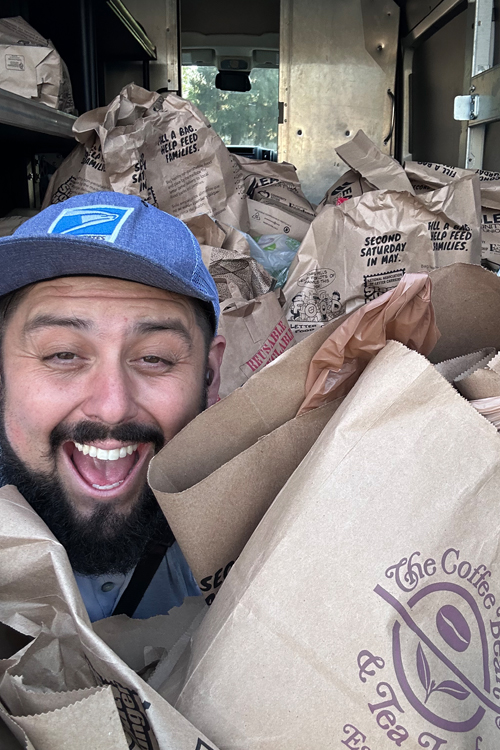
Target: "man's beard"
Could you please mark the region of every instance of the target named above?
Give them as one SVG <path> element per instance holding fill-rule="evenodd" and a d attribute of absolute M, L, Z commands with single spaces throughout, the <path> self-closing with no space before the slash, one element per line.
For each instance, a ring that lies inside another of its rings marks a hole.
<path fill-rule="evenodd" d="M 74 571 L 80 574 L 94 576 L 109 574 L 126 573 L 136 565 L 149 541 L 160 541 L 170 546 L 175 540 L 168 524 L 149 486 L 145 484 L 135 505 L 128 515 L 118 513 L 112 505 L 98 506 L 89 518 L 82 518 L 76 513 L 60 480 L 55 469 L 50 473 L 36 472 L 27 467 L 13 450 L 6 436 L 3 417 L 0 421 L 0 445 L 2 472 L 5 483 L 15 485 L 59 541 L 65 548 Z M 152 442 L 157 453 L 165 441 L 163 435 L 157 428 L 136 424 L 126 424 L 111 428 L 87 420 L 72 426 L 60 424 L 50 434 L 50 454 L 55 464 L 56 450 L 69 439 L 83 444 L 111 438 L 121 442 L 138 443 Z"/>

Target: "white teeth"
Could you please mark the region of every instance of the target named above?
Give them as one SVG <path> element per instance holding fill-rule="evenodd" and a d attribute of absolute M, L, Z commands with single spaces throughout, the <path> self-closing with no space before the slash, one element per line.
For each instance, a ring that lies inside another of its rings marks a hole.
<path fill-rule="evenodd" d="M 93 487 L 100 490 L 106 490 L 113 489 L 117 487 L 122 484 L 124 480 L 120 481 L 110 485 L 101 485 L 93 484 L 92 487 Z"/>
<path fill-rule="evenodd" d="M 92 445 L 75 443 L 76 448 L 85 455 L 88 455 L 93 458 L 97 458 L 99 460 L 105 460 L 114 461 L 120 458 L 124 458 L 128 455 L 130 455 L 137 450 L 139 444 L 135 444 L 109 450 L 102 449 Z"/>

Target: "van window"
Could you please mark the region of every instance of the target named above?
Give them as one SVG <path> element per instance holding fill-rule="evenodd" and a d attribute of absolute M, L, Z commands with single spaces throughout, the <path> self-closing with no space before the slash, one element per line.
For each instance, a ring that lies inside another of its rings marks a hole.
<path fill-rule="evenodd" d="M 215 88 L 215 77 L 218 71 L 216 67 L 208 66 L 184 65 L 182 69 L 182 96 L 195 104 L 210 121 L 214 129 L 228 146 L 243 145 L 257 146 L 277 150 L 278 104 L 278 90 L 279 72 L 277 68 L 254 68 L 250 74 L 251 92 L 238 92 L 222 91 Z"/>

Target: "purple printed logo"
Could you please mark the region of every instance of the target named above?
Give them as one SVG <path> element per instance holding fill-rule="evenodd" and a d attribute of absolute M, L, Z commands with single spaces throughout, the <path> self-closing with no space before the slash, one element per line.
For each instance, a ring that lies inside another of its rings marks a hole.
<path fill-rule="evenodd" d="M 435 750 L 443 749 L 454 741 L 447 733 L 463 735 L 470 732 L 474 735 L 461 741 L 471 742 L 471 750 L 482 749 L 482 738 L 500 728 L 500 605 L 492 589 L 491 572 L 482 562 L 476 565 L 463 558 L 459 549 L 450 547 L 442 554 L 441 559 L 422 559 L 418 550 L 386 570 L 386 578 L 392 580 L 398 591 L 395 595 L 383 585 L 376 585 L 374 592 L 394 614 L 391 630 L 392 661 L 397 684 L 379 680 L 378 675 L 387 674 L 386 659 L 366 649 L 359 652 L 357 659 L 360 682 L 365 683 L 375 679 L 368 708 L 378 726 L 398 748 L 408 739 L 416 740 L 419 747 Z M 369 750 L 365 733 L 354 725 L 346 724 L 343 730 L 348 737 L 340 742 L 351 750 Z M 422 721 L 417 736 L 407 723 L 403 696 Z"/>
<path fill-rule="evenodd" d="M 398 681 L 406 698 L 422 717 L 437 727 L 452 732 L 468 732 L 478 726 L 488 708 L 497 714 L 497 725 L 500 726 L 500 707 L 491 699 L 490 692 L 491 687 L 488 665 L 488 647 L 484 623 L 477 604 L 469 592 L 456 583 L 429 584 L 409 599 L 406 607 L 380 586 L 375 587 L 375 592 L 394 608 L 400 617 L 394 624 L 392 632 L 392 645 L 394 665 Z M 462 612 L 457 606 L 449 604 L 441 606 L 437 611 L 434 637 L 428 635 L 417 625 L 419 604 L 428 607 L 432 598 L 441 602 L 443 592 L 454 594 L 461 603 Z M 467 663 L 461 668 L 459 655 L 465 653 L 472 643 L 473 637 L 477 639 L 482 656 L 481 681 L 479 685 L 467 675 Z M 416 640 L 405 638 L 405 642 L 417 642 L 416 648 L 413 654 L 403 647 L 401 631 L 403 626 L 417 636 Z M 463 703 L 468 699 L 469 708 L 467 718 L 457 719 L 458 713 L 463 717 L 464 709 L 456 710 L 455 702 Z M 449 701 L 439 701 L 439 714 L 433 704 L 433 694 L 448 695 Z M 472 629 L 462 613 L 467 608 Z M 457 655 L 451 659 L 450 650 Z M 434 678 L 434 673 L 439 674 L 440 679 Z"/>

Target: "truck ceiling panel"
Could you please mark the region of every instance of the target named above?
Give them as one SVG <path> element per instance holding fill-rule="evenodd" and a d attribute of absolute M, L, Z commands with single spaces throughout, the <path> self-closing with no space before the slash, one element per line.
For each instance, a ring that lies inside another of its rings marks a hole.
<path fill-rule="evenodd" d="M 401 10 L 401 14 L 403 25 L 403 34 L 412 29 L 422 21 L 434 8 L 440 4 L 441 0 L 403 0 L 400 4 Z"/>
<path fill-rule="evenodd" d="M 229 3 L 225 0 L 210 0 L 210 2 L 200 2 L 200 0 L 181 0 L 181 27 L 183 32 L 197 32 L 203 34 L 243 34 L 260 35 L 266 33 L 279 33 L 280 15 L 280 0 L 252 0 L 252 2 L 235 2 Z"/>

